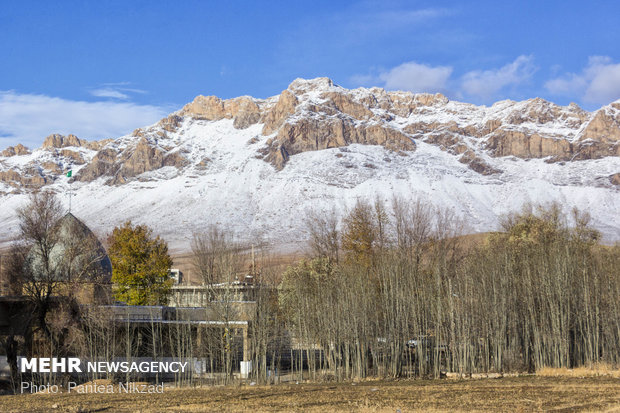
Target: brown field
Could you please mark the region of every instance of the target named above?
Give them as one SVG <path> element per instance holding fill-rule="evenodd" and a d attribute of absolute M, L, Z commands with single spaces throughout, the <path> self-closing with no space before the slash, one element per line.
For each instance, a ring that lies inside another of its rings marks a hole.
<path fill-rule="evenodd" d="M 259 267 L 264 273 L 266 269 L 269 274 L 282 274 L 288 266 L 297 262 L 306 256 L 300 251 L 299 253 L 279 254 L 267 254 L 261 255 L 257 254 L 256 260 Z M 195 285 L 201 283 L 200 277 L 195 271 L 192 261 L 192 257 L 191 252 L 178 252 L 171 255 L 173 260 L 173 268 L 177 268 L 181 270 L 183 274 L 183 284 Z M 241 271 L 238 275 L 243 275 L 248 272 L 251 264 L 248 252 L 244 262 L 240 265 Z M 274 281 L 279 281 L 279 276 Z"/>
<path fill-rule="evenodd" d="M 301 259 L 309 257 L 310 251 L 303 251 L 284 253 L 276 251 L 269 251 L 262 253 L 257 249 L 256 258 L 257 264 L 262 271 L 266 270 L 271 274 L 276 274 L 275 281 L 279 281 L 278 275 L 285 271 L 288 266 L 298 263 Z M 192 255 L 191 251 L 183 250 L 176 250 L 171 252 L 171 256 L 173 260 L 173 268 L 177 268 L 181 270 L 183 274 L 183 284 L 200 284 L 201 281 L 192 264 Z M 456 237 L 462 247 L 469 249 L 483 244 L 489 237 L 493 233 L 489 232 L 483 233 L 473 233 Z M 241 266 L 243 273 L 249 269 L 251 261 L 249 257 L 249 251 L 246 251 L 245 261 Z"/>
<path fill-rule="evenodd" d="M 472 380 L 426 380 L 366 381 L 353 383 L 293 384 L 270 386 L 241 386 L 170 389 L 161 394 L 35 394 L 0 397 L 0 412 L 165 412 L 240 411 L 267 412 L 274 411 L 297 412 L 301 411 L 318 412 L 344 411 L 381 412 L 426 412 L 451 411 L 524 412 L 550 411 L 559 412 L 620 412 L 620 380 L 613 377 L 545 377 L 524 376 L 511 378 Z"/>

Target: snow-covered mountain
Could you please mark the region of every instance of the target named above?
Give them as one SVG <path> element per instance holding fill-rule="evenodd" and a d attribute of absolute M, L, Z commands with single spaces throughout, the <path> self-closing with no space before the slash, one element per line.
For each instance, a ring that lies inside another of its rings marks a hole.
<path fill-rule="evenodd" d="M 187 250 L 192 234 L 213 222 L 230 228 L 244 238 L 262 237 L 280 249 L 296 249 L 305 238 L 303 218 L 308 210 L 344 209 L 354 204 L 358 198 L 423 198 L 435 204 L 448 207 L 465 218 L 471 232 L 497 229 L 498 215 L 519 209 L 524 202 L 540 203 L 555 200 L 570 208 L 575 206 L 590 213 L 607 241 L 620 241 L 620 100 L 591 113 L 574 104 L 564 107 L 536 98 L 521 102 L 501 101 L 489 107 L 449 101 L 445 96 L 386 91 L 378 88 L 348 90 L 333 84 L 328 78 L 298 79 L 279 95 L 266 99 L 243 97 L 227 100 L 201 96 L 153 126 L 135 130 L 131 135 L 91 143 L 72 136 L 48 136 L 42 147 L 32 152 L 20 145 L 3 150 L 0 157 L 0 241 L 5 241 L 18 231 L 14 209 L 25 202 L 28 192 L 44 187 L 59 192 L 68 205 L 67 191 L 72 188 L 72 212 L 101 234 L 126 220 L 149 224 L 177 250 Z M 72 168 L 73 178 L 64 176 Z"/>

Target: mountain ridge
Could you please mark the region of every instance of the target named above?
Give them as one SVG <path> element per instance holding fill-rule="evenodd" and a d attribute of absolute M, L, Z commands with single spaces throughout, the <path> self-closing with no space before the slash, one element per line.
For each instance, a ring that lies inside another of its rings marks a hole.
<path fill-rule="evenodd" d="M 75 187 L 77 201 L 91 189 L 111 193 L 122 192 L 142 198 L 140 185 L 164 187 L 178 180 L 189 186 L 182 196 L 192 198 L 191 203 L 209 205 L 211 200 L 194 200 L 190 189 L 210 182 L 211 187 L 233 192 L 230 201 L 238 208 L 248 210 L 241 214 L 249 227 L 258 227 L 264 233 L 272 232 L 275 224 L 268 218 L 254 218 L 251 213 L 266 212 L 251 206 L 236 205 L 240 198 L 271 197 L 259 189 L 283 181 L 301 191 L 296 185 L 308 184 L 313 190 L 313 196 L 341 203 L 340 211 L 352 202 L 351 194 L 373 196 L 381 192 L 387 198 L 390 194 L 383 189 L 405 182 L 410 191 L 394 191 L 413 196 L 416 192 L 441 191 L 441 202 L 461 211 L 463 217 L 477 217 L 473 230 L 488 230 L 497 225 L 497 214 L 519 208 L 519 202 L 508 203 L 504 200 L 495 206 L 488 196 L 462 194 L 460 201 L 473 204 L 464 206 L 450 196 L 451 186 L 494 188 L 501 185 L 526 193 L 521 202 L 555 200 L 590 211 L 609 240 L 620 240 L 620 197 L 620 100 L 589 113 L 576 105 L 560 106 L 539 98 L 518 102 L 504 100 L 487 107 L 453 101 L 440 94 L 418 94 L 386 91 L 380 88 L 344 89 L 327 78 L 297 79 L 278 95 L 263 100 L 246 96 L 224 100 L 211 96 L 197 96 L 193 101 L 151 126 L 137 129 L 122 137 L 91 142 L 73 136 L 49 135 L 41 147 L 31 152 L 20 144 L 0 152 L 0 200 L 23 198 L 28 192 L 46 187 L 61 192 L 70 185 Z M 224 182 L 242 180 L 256 185 L 257 195 L 249 195 L 247 188 L 227 188 L 225 184 L 211 182 L 216 176 Z M 533 179 L 550 189 L 554 196 L 534 196 L 536 190 L 526 189 Z M 292 209 L 305 208 L 309 202 L 292 202 L 284 191 L 280 196 Z M 0 228 L 15 226 L 9 213 L 0 213 Z M 434 177 L 445 186 L 433 189 L 434 182 L 414 186 L 415 181 Z M 592 190 L 598 193 L 593 200 L 601 205 L 578 198 Z M 250 173 L 262 174 L 266 182 L 243 176 Z M 330 192 L 330 187 L 345 188 L 342 196 Z M 68 179 L 62 174 L 73 168 L 73 178 Z M 301 229 L 295 224 L 288 239 L 295 238 L 292 233 Z M 304 168 L 317 167 L 320 171 L 308 172 Z M 598 211 L 607 205 L 618 209 Z"/>

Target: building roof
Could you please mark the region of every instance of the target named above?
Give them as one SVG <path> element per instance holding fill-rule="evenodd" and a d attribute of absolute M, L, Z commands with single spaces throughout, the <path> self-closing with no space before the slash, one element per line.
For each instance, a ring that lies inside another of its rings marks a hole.
<path fill-rule="evenodd" d="M 107 283 L 111 281 L 112 268 L 110 260 L 104 247 L 91 230 L 80 220 L 71 213 L 67 214 L 59 220 L 54 229 L 54 244 L 49 254 L 49 265 L 45 265 L 42 252 L 37 246 L 33 247 L 28 255 L 28 262 L 35 278 L 62 281 L 102 282 Z"/>

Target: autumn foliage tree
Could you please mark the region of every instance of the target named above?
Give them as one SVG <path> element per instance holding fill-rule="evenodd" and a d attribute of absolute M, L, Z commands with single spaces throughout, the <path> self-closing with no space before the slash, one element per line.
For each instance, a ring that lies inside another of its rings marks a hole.
<path fill-rule="evenodd" d="M 113 269 L 112 280 L 115 284 L 115 296 L 117 300 L 125 302 L 130 305 L 163 305 L 167 303 L 171 287 L 173 283 L 169 275 L 169 270 L 172 264 L 172 260 L 168 253 L 167 243 L 159 237 L 153 237 L 152 230 L 145 225 L 133 226 L 129 220 L 121 226 L 115 228 L 109 239 L 109 255 Z"/>
<path fill-rule="evenodd" d="M 376 256 L 386 245 L 387 241 L 386 237 L 387 215 L 386 209 L 382 201 L 376 200 L 373 205 L 366 201 L 362 200 L 358 200 L 356 204 L 343 219 L 342 248 L 346 254 L 345 260 L 350 263 L 356 263 L 366 268 L 371 267 L 374 263 Z"/>

